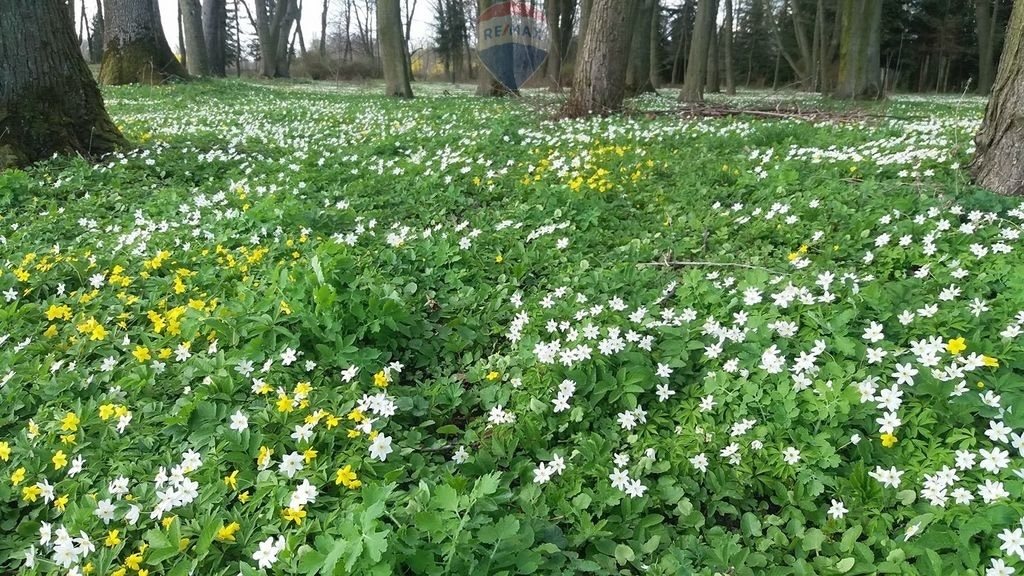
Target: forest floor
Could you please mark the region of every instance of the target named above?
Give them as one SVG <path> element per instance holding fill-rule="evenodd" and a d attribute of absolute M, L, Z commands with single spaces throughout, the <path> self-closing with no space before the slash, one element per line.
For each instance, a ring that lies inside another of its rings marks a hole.
<path fill-rule="evenodd" d="M 228 81 L 167 87 L 126 87 L 106 90 L 107 108 L 136 148 L 93 165 L 66 157 L 0 178 L 0 571 L 110 574 L 445 574 L 874 574 L 1005 574 L 1022 563 L 1024 267 L 1019 203 L 971 187 L 965 170 L 985 103 L 981 99 L 906 96 L 854 111 L 813 96 L 756 92 L 710 98 L 715 107 L 830 111 L 835 115 L 689 117 L 668 90 L 630 102 L 630 113 L 607 119 L 552 122 L 561 96 L 538 91 L 519 99 L 478 99 L 465 87 L 422 85 L 413 101 L 386 100 L 365 88 L 324 83 L 276 85 Z"/>

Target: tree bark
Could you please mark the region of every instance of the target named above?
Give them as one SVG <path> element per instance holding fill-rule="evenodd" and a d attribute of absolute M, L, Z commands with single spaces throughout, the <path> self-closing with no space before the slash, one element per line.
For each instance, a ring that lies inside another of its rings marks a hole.
<path fill-rule="evenodd" d="M 67 8 L 61 0 L 0 0 L 0 11 L 6 16 L 0 19 L 0 78 L 5 79 L 0 84 L 0 170 L 45 159 L 56 153 L 75 153 L 87 156 L 100 156 L 126 143 L 105 110 L 101 94 L 76 42 L 72 24 L 67 18 Z"/>
<path fill-rule="evenodd" d="M 996 29 L 996 19 L 999 0 L 975 0 L 975 17 L 979 59 L 978 94 L 987 94 L 991 91 L 995 68 L 994 56 Z"/>
<path fill-rule="evenodd" d="M 719 69 L 720 65 L 718 48 L 719 40 L 717 30 L 717 26 L 713 21 L 710 35 L 708 53 L 708 59 L 706 75 L 705 90 L 711 93 L 720 93 L 720 80 Z M 718 4 L 717 0 L 715 0 L 714 5 L 715 20 L 717 20 Z"/>
<path fill-rule="evenodd" d="M 1017 3 L 1013 8 L 1007 29 L 1002 53 L 991 95 L 980 131 L 976 137 L 976 152 L 971 164 L 971 171 L 977 184 L 1001 194 L 1019 196 L 1024 194 L 1024 5 Z"/>
<path fill-rule="evenodd" d="M 322 60 L 326 58 L 327 52 L 327 32 L 328 22 L 329 0 L 323 0 L 323 4 L 321 14 L 321 31 L 318 50 L 319 55 Z"/>
<path fill-rule="evenodd" d="M 403 37 L 400 0 L 377 0 L 377 30 L 381 53 L 381 57 L 386 87 L 385 95 L 412 99 L 413 95 L 407 69 Z"/>
<path fill-rule="evenodd" d="M 226 76 L 227 55 L 227 13 L 226 0 L 205 0 L 203 4 L 202 20 L 203 24 L 203 35 L 205 40 L 208 62 L 208 71 L 211 75 L 221 77 Z"/>
<path fill-rule="evenodd" d="M 713 9 L 715 0 L 699 0 L 695 19 L 694 26 L 683 86 L 679 96 L 680 102 L 697 103 L 704 102 L 703 94 L 710 42 L 715 23 L 715 15 Z"/>
<path fill-rule="evenodd" d="M 734 32 L 733 9 L 733 0 L 725 0 L 726 13 L 722 32 L 724 36 L 723 43 L 725 67 L 725 74 L 726 94 L 733 95 L 736 93 L 735 86 L 735 80 L 733 64 L 733 40 Z"/>
<path fill-rule="evenodd" d="M 656 0 L 637 0 L 635 9 L 637 13 L 634 19 L 626 77 L 626 95 L 632 96 L 655 91 L 651 80 L 651 53 L 652 31 L 651 20 L 655 17 Z"/>
<path fill-rule="evenodd" d="M 204 27 L 202 17 L 202 7 L 199 0 L 179 0 L 179 7 L 183 24 L 185 47 L 188 53 L 187 70 L 191 75 L 200 76 L 209 76 L 209 63 L 207 55 L 207 47 L 204 35 Z"/>
<path fill-rule="evenodd" d="M 839 77 L 834 97 L 838 99 L 879 99 L 885 97 L 881 81 L 880 48 L 880 36 L 882 0 L 841 0 L 842 22 L 840 45 Z"/>
<path fill-rule="evenodd" d="M 269 5 L 267 0 L 255 0 L 254 4 L 256 13 L 254 22 L 260 46 L 261 70 L 262 75 L 268 77 L 287 77 L 289 73 L 289 64 L 287 56 L 287 47 L 292 25 L 296 18 L 297 7 L 296 0 L 278 0 L 273 6 Z"/>
<path fill-rule="evenodd" d="M 101 84 L 114 85 L 134 83 L 159 84 L 172 78 L 185 79 L 188 74 L 172 53 L 164 35 L 159 13 L 158 0 L 106 0 L 104 12 L 104 54 L 99 77 Z"/>
<path fill-rule="evenodd" d="M 625 94 L 625 80 L 633 21 L 636 12 L 628 7 L 628 2 L 621 0 L 593 0 L 583 46 L 578 58 L 570 97 L 562 112 L 569 117 L 578 117 L 594 114 L 604 115 L 618 111 L 621 107 Z"/>

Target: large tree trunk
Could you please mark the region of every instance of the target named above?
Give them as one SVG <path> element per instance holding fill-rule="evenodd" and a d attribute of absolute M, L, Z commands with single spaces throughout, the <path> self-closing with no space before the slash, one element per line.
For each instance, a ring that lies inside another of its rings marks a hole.
<path fill-rule="evenodd" d="M 209 74 L 220 77 L 226 76 L 227 54 L 227 17 L 226 0 L 205 0 L 203 4 L 203 35 L 205 40 L 208 62 Z"/>
<path fill-rule="evenodd" d="M 712 93 L 720 93 L 720 79 L 719 70 L 720 62 L 719 58 L 717 26 L 713 23 L 709 40 L 708 57 L 708 61 L 706 75 L 705 91 Z M 714 2 L 715 8 L 716 19 L 717 21 L 718 4 L 717 0 Z"/>
<path fill-rule="evenodd" d="M 45 159 L 56 153 L 75 153 L 92 156 L 108 153 L 125 142 L 105 110 L 101 94 L 79 50 L 65 4 L 60 0 L 0 0 L 0 54 L 0 111 L 0 170 Z"/>
<path fill-rule="evenodd" d="M 159 84 L 171 78 L 187 78 L 188 74 L 172 53 L 164 35 L 160 18 L 158 0 L 105 0 L 104 19 L 104 54 L 99 77 L 101 83 L 111 85 L 135 83 Z"/>
<path fill-rule="evenodd" d="M 881 75 L 880 52 L 880 36 L 882 0 L 841 0 L 842 22 L 840 45 L 839 77 L 834 97 L 840 99 L 879 99 L 884 97 Z"/>
<path fill-rule="evenodd" d="M 377 0 L 377 30 L 381 53 L 381 57 L 386 87 L 385 91 L 386 95 L 407 98 L 413 98 L 406 61 L 403 37 L 400 0 Z"/>
<path fill-rule="evenodd" d="M 725 68 L 725 81 L 727 94 L 732 95 L 736 94 L 735 85 L 735 80 L 733 64 L 733 38 L 734 34 L 733 11 L 733 0 L 725 0 L 725 19 L 722 30 Z"/>
<path fill-rule="evenodd" d="M 679 96 L 680 102 L 697 103 L 703 102 L 703 93 L 708 57 L 709 47 L 715 24 L 714 0 L 699 0 L 695 19 L 694 26 L 683 86 Z"/>
<path fill-rule="evenodd" d="M 207 48 L 203 30 L 202 7 L 199 0 L 179 0 L 179 7 L 183 24 L 185 46 L 188 56 L 187 69 L 190 74 L 198 76 L 204 76 L 209 75 L 209 64 L 207 54 Z"/>
<path fill-rule="evenodd" d="M 1013 8 L 998 69 L 982 126 L 976 138 L 976 153 L 971 166 L 976 183 L 1001 194 L 1010 195 L 1024 195 L 1024 4 L 1017 3 Z"/>
<path fill-rule="evenodd" d="M 635 10 L 628 5 L 633 0 L 593 0 L 585 39 L 577 61 L 570 98 L 563 109 L 565 116 L 579 117 L 591 114 L 608 114 L 620 110 L 625 94 L 625 79 Z"/>
<path fill-rule="evenodd" d="M 647 92 L 653 92 L 654 88 L 651 79 L 651 53 L 652 31 L 651 21 L 655 16 L 657 0 L 637 0 L 634 10 L 638 11 L 635 17 L 631 40 L 626 77 L 626 93 L 630 96 L 635 96 Z"/>

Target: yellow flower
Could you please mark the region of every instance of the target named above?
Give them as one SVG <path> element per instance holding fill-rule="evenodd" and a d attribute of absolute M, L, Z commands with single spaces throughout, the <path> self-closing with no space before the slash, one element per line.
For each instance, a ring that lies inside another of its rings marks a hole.
<path fill-rule="evenodd" d="M 172 515 L 173 516 L 168 516 L 164 517 L 161 519 L 161 523 L 164 529 L 167 529 L 175 519 L 177 517 Z"/>
<path fill-rule="evenodd" d="M 0 460 L 9 461 L 11 453 L 11 449 L 8 442 L 0 442 Z"/>
<path fill-rule="evenodd" d="M 318 453 L 315 449 L 309 448 L 303 454 L 304 460 L 307 464 L 317 457 Z"/>
<path fill-rule="evenodd" d="M 48 321 L 51 321 L 58 318 L 65 320 L 71 320 L 71 310 L 67 305 L 63 304 L 59 306 L 52 303 L 49 308 L 44 312 Z"/>
<path fill-rule="evenodd" d="M 108 547 L 113 547 L 123 542 L 119 536 L 119 530 L 115 529 L 109 530 L 109 532 L 103 544 Z"/>
<path fill-rule="evenodd" d="M 149 574 L 148 569 L 139 569 L 137 573 L 137 576 L 149 576 Z"/>
<path fill-rule="evenodd" d="M 57 331 L 56 325 L 50 325 L 46 331 L 44 331 L 43 335 L 48 338 L 52 338 L 58 334 L 58 329 Z"/>
<path fill-rule="evenodd" d="M 125 559 L 125 565 L 130 569 L 134 571 L 138 571 L 140 567 L 140 564 L 143 558 L 142 552 L 138 552 L 132 554 Z"/>
<path fill-rule="evenodd" d="M 354 489 L 361 487 L 361 481 L 359 481 L 356 473 L 352 470 L 351 465 L 346 465 L 345 467 L 337 470 L 335 479 L 336 485 L 343 485 L 347 488 Z"/>
<path fill-rule="evenodd" d="M 151 355 L 150 351 L 147 347 L 139 345 L 133 350 L 132 355 L 136 358 L 138 362 L 145 362 L 151 359 Z"/>
<path fill-rule="evenodd" d="M 63 431 L 76 432 L 80 421 L 79 417 L 73 412 L 68 412 L 61 421 L 61 430 Z"/>
<path fill-rule="evenodd" d="M 486 376 L 487 381 L 492 381 L 496 380 L 500 377 L 500 373 L 496 371 L 490 371 Z"/>
<path fill-rule="evenodd" d="M 105 421 L 110 419 L 114 415 L 115 409 L 115 405 L 111 403 L 100 405 L 99 410 L 99 415 L 101 419 Z"/>
<path fill-rule="evenodd" d="M 501 254 L 497 254 L 499 255 L 496 255 L 495 260 L 496 263 L 502 263 L 503 261 L 503 257 Z"/>
<path fill-rule="evenodd" d="M 92 562 L 88 562 L 82 569 L 82 573 L 87 576 L 95 571 L 95 567 L 93 566 Z"/>
<path fill-rule="evenodd" d="M 259 452 L 257 459 L 257 464 L 261 467 L 266 466 L 273 454 L 273 450 L 265 446 L 261 446 Z"/>
<path fill-rule="evenodd" d="M 190 544 L 190 539 L 188 538 L 184 538 L 184 537 L 179 540 L 179 552 L 185 552 Z"/>
<path fill-rule="evenodd" d="M 223 542 L 235 542 L 235 533 L 240 529 L 240 525 L 236 521 L 229 524 L 218 529 L 214 539 Z"/>
<path fill-rule="evenodd" d="M 89 333 L 90 339 L 91 341 L 95 341 L 102 340 L 106 337 L 107 333 L 106 329 L 101 325 L 99 323 L 95 323 Z"/>
<path fill-rule="evenodd" d="M 283 299 L 280 303 L 280 308 L 282 312 L 286 315 L 288 315 L 292 314 L 292 310 L 288 304 Z"/>
<path fill-rule="evenodd" d="M 308 395 L 312 390 L 312 385 L 308 381 L 298 382 L 294 390 L 294 393 L 296 397 Z"/>
<path fill-rule="evenodd" d="M 244 504 L 248 502 L 251 497 L 248 491 L 242 491 L 238 496 L 238 500 Z"/>
<path fill-rule="evenodd" d="M 353 429 L 349 429 L 347 434 L 348 438 L 355 438 L 359 436 L 360 436 L 361 432 L 359 430 Z"/>
<path fill-rule="evenodd" d="M 237 490 L 237 477 L 239 473 L 239 470 L 235 470 L 229 475 L 225 476 L 223 480 L 226 486 L 227 486 L 233 490 Z"/>
<path fill-rule="evenodd" d="M 20 467 L 12 474 L 10 479 L 12 486 L 17 486 L 24 481 L 26 474 L 26 470 L 24 467 Z"/>
<path fill-rule="evenodd" d="M 984 366 L 989 367 L 998 367 L 999 365 L 998 361 L 996 358 L 985 355 L 982 355 L 982 361 Z"/>
<path fill-rule="evenodd" d="M 897 443 L 898 439 L 894 434 L 886 433 L 881 435 L 881 442 L 884 447 L 889 448 L 893 446 Z"/>
<path fill-rule="evenodd" d="M 62 444 L 67 444 L 74 445 L 76 440 L 76 434 L 69 434 L 67 435 L 61 435 L 60 437 Z"/>
<path fill-rule="evenodd" d="M 40 430 L 38 425 L 31 418 L 28 423 L 28 431 L 27 435 L 29 439 L 33 439 L 39 435 Z"/>
<path fill-rule="evenodd" d="M 364 419 L 364 415 L 362 413 L 359 409 L 353 409 L 347 416 L 348 419 L 355 422 L 360 422 Z"/>
<path fill-rule="evenodd" d="M 340 419 L 332 414 L 327 416 L 325 420 L 325 424 L 327 429 L 332 429 L 340 423 Z"/>
<path fill-rule="evenodd" d="M 278 398 L 276 405 L 278 411 L 282 413 L 290 413 L 293 409 L 293 402 L 291 398 L 286 395 L 282 394 Z"/>
<path fill-rule="evenodd" d="M 58 450 L 53 456 L 51 460 L 56 471 L 62 468 L 67 465 L 67 458 L 65 454 L 62 450 Z"/>
<path fill-rule="evenodd" d="M 65 511 L 67 503 L 68 503 L 69 499 L 68 495 L 64 494 L 57 498 L 54 502 L 54 508 L 61 512 Z"/>
<path fill-rule="evenodd" d="M 379 387 L 383 388 L 387 387 L 389 381 L 386 372 L 382 370 L 374 374 L 374 384 Z"/>
<path fill-rule="evenodd" d="M 963 337 L 958 337 L 958 338 L 949 340 L 947 343 L 946 348 L 949 353 L 953 355 L 958 355 L 967 348 L 965 340 Z"/>
<path fill-rule="evenodd" d="M 41 488 L 35 485 L 30 485 L 32 486 L 27 486 L 22 489 L 22 499 L 27 502 L 34 502 L 39 496 L 42 492 Z"/>
<path fill-rule="evenodd" d="M 120 567 L 114 571 L 110 573 L 110 576 L 127 576 L 127 568 L 125 567 Z"/>
<path fill-rule="evenodd" d="M 307 514 L 305 510 L 301 507 L 297 508 L 285 508 L 282 512 L 283 519 L 287 522 L 293 522 L 297 525 L 301 525 L 303 518 L 305 518 Z"/>

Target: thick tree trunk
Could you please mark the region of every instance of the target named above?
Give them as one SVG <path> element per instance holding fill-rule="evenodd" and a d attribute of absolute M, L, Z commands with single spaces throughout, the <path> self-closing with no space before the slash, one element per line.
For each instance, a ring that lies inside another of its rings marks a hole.
<path fill-rule="evenodd" d="M 545 15 L 548 25 L 550 41 L 548 55 L 543 65 L 544 75 L 550 79 L 549 89 L 554 92 L 561 92 L 561 63 L 563 56 L 561 48 L 561 29 L 559 25 L 561 18 L 561 11 L 564 4 L 563 0 L 545 0 Z"/>
<path fill-rule="evenodd" d="M 199 0 L 179 0 L 179 5 L 183 26 L 185 47 L 188 54 L 187 69 L 191 75 L 202 76 L 209 75 L 209 64 L 207 54 L 207 48 L 203 30 L 202 7 Z"/>
<path fill-rule="evenodd" d="M 381 51 L 381 57 L 386 87 L 385 91 L 386 95 L 405 98 L 413 98 L 406 62 L 402 26 L 400 0 L 376 0 L 377 12 L 377 30 Z"/>
<path fill-rule="evenodd" d="M 719 69 L 720 65 L 718 44 L 719 42 L 717 31 L 717 27 L 713 24 L 709 43 L 705 90 L 711 93 L 720 93 L 720 80 Z M 716 1 L 716 15 L 717 13 L 717 0 Z"/>
<path fill-rule="evenodd" d="M 266 0 L 255 0 L 255 24 L 260 45 L 261 67 L 262 75 L 268 77 L 287 77 L 289 73 L 289 64 L 287 56 L 287 49 L 292 25 L 296 17 L 297 5 L 297 0 L 280 0 L 271 8 Z"/>
<path fill-rule="evenodd" d="M 202 18 L 203 26 L 203 35 L 205 40 L 208 62 L 209 74 L 220 77 L 226 76 L 227 54 L 227 17 L 226 0 L 204 0 Z"/>
<path fill-rule="evenodd" d="M 656 0 L 637 0 L 633 31 L 630 46 L 629 58 L 626 76 L 626 94 L 632 96 L 655 91 L 651 80 L 651 39 L 652 30 L 651 21 L 655 16 Z"/>
<path fill-rule="evenodd" d="M 591 114 L 608 114 L 620 110 L 625 94 L 625 80 L 633 21 L 636 12 L 627 5 L 633 0 L 593 0 L 586 36 L 578 58 L 570 97 L 563 110 L 566 116 L 579 117 Z"/>
<path fill-rule="evenodd" d="M 725 81 L 727 94 L 732 95 L 736 94 L 735 85 L 735 78 L 733 64 L 733 39 L 734 33 L 733 10 L 733 0 L 725 0 L 725 6 L 726 10 L 722 33 L 723 37 L 724 60 L 725 66 Z"/>
<path fill-rule="evenodd" d="M 111 85 L 135 83 L 160 84 L 171 78 L 187 79 L 188 74 L 172 53 L 164 36 L 158 8 L 158 0 L 106 0 L 104 12 L 104 54 L 99 77 L 101 83 Z"/>
<path fill-rule="evenodd" d="M 839 77 L 834 97 L 840 99 L 879 99 L 884 97 L 881 75 L 880 52 L 880 36 L 882 0 L 841 0 L 842 22 L 840 45 Z"/>
<path fill-rule="evenodd" d="M 694 26 L 683 86 L 679 96 L 680 102 L 697 103 L 703 102 L 703 88 L 705 84 L 709 47 L 715 24 L 714 0 L 699 0 L 695 19 Z"/>
<path fill-rule="evenodd" d="M 976 153 L 971 165 L 971 169 L 977 184 L 1001 194 L 1019 196 L 1024 194 L 1024 5 L 1018 3 L 1013 8 L 998 69 L 982 126 L 976 138 Z"/>
<path fill-rule="evenodd" d="M 79 50 L 65 4 L 60 0 L 0 0 L 0 11 L 6 16 L 0 19 L 0 78 L 5 79 L 0 84 L 0 170 L 45 159 L 56 153 L 76 153 L 94 157 L 110 152 L 125 142 L 105 110 L 101 94 Z"/>

